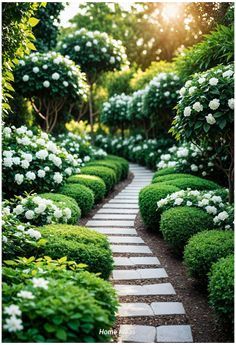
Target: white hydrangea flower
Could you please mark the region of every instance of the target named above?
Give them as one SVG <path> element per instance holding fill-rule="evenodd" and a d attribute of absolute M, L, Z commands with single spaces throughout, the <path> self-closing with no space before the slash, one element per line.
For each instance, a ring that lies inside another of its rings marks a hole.
<path fill-rule="evenodd" d="M 115 63 L 115 57 L 111 56 L 110 59 L 110 63 L 113 64 Z"/>
<path fill-rule="evenodd" d="M 47 80 L 46 79 L 43 83 L 43 86 L 46 88 L 50 87 L 50 82 Z"/>
<path fill-rule="evenodd" d="M 209 107 L 211 110 L 215 110 L 219 108 L 220 104 L 220 103 L 219 99 L 213 99 L 213 100 L 209 102 Z"/>
<path fill-rule="evenodd" d="M 29 235 L 31 237 L 37 240 L 41 238 L 41 233 L 39 231 L 32 229 L 28 229 L 25 233 Z"/>
<path fill-rule="evenodd" d="M 12 167 L 13 163 L 13 161 L 11 157 L 5 157 L 3 160 L 3 165 L 6 167 Z"/>
<path fill-rule="evenodd" d="M 45 171 L 41 169 L 39 171 L 38 169 L 37 176 L 40 178 L 44 178 L 45 176 Z"/>
<path fill-rule="evenodd" d="M 19 215 L 23 213 L 24 211 L 24 207 L 21 205 L 17 205 L 13 210 L 13 212 L 17 215 Z"/>
<path fill-rule="evenodd" d="M 32 277 L 32 282 L 34 287 L 37 288 L 42 288 L 46 290 L 48 289 L 48 287 L 49 281 L 43 278 L 38 278 L 34 277 L 33 279 Z"/>
<path fill-rule="evenodd" d="M 198 171 L 198 166 L 194 164 L 193 163 L 190 167 L 191 171 L 196 172 Z"/>
<path fill-rule="evenodd" d="M 21 314 L 22 314 L 20 309 L 19 306 L 15 305 L 16 304 L 12 304 L 9 306 L 4 308 L 4 313 L 11 316 L 21 316 Z"/>
<path fill-rule="evenodd" d="M 198 80 L 199 84 L 201 84 L 205 82 L 206 80 L 206 78 L 202 77 L 201 76 Z"/>
<path fill-rule="evenodd" d="M 21 331 L 23 328 L 22 321 L 21 319 L 14 317 L 16 316 L 11 316 L 11 317 L 6 319 L 4 324 L 3 327 L 5 329 L 9 332 L 14 332 Z"/>
<path fill-rule="evenodd" d="M 86 44 L 87 47 L 91 47 L 92 45 L 92 44 L 89 40 Z"/>
<path fill-rule="evenodd" d="M 24 290 L 21 290 L 21 291 L 17 293 L 17 297 L 19 297 L 25 299 L 34 299 L 35 297 L 32 293 L 32 292 Z"/>
<path fill-rule="evenodd" d="M 76 52 L 80 51 L 80 47 L 81 46 L 77 45 L 75 47 L 74 45 L 74 49 Z"/>
<path fill-rule="evenodd" d="M 231 70 L 226 70 L 228 71 L 223 72 L 222 76 L 225 77 L 230 77 L 235 73 Z"/>
<path fill-rule="evenodd" d="M 60 74 L 56 72 L 54 73 L 53 73 L 51 77 L 52 77 L 53 80 L 59 80 L 60 76 Z"/>
<path fill-rule="evenodd" d="M 63 177 L 62 174 L 59 173 L 59 172 L 55 172 L 57 173 L 54 173 L 53 178 L 54 181 L 59 184 L 63 181 Z"/>
<path fill-rule="evenodd" d="M 28 75 L 24 75 L 22 78 L 23 81 L 25 82 L 29 81 L 29 76 Z"/>
<path fill-rule="evenodd" d="M 195 91 L 197 88 L 198 87 L 192 86 L 194 87 L 190 87 L 189 90 L 189 94 L 192 95 Z"/>
<path fill-rule="evenodd" d="M 234 98 L 232 98 L 228 100 L 228 104 L 229 108 L 233 110 L 234 108 Z"/>
<path fill-rule="evenodd" d="M 39 159 L 45 160 L 48 156 L 48 154 L 47 150 L 38 150 L 40 151 L 36 152 L 36 157 Z"/>
<path fill-rule="evenodd" d="M 217 78 L 213 77 L 214 78 L 210 78 L 209 83 L 211 86 L 214 86 L 218 84 L 219 80 Z"/>
<path fill-rule="evenodd" d="M 208 124 L 212 125 L 216 123 L 216 121 L 213 115 L 211 114 L 209 114 L 206 116 L 205 117 Z"/>
<path fill-rule="evenodd" d="M 34 172 L 30 171 L 29 170 L 26 174 L 26 178 L 28 178 L 30 180 L 35 180 L 36 178 L 36 176 Z"/>
<path fill-rule="evenodd" d="M 33 71 L 36 75 L 39 71 L 39 68 L 37 67 L 33 67 Z"/>
<path fill-rule="evenodd" d="M 34 218 L 35 214 L 32 210 L 27 210 L 29 211 L 26 211 L 25 215 L 26 219 L 30 220 Z"/>
<path fill-rule="evenodd" d="M 186 106 L 188 107 L 185 107 L 184 111 L 184 115 L 185 117 L 189 117 L 191 115 L 191 111 L 192 111 L 190 106 Z"/>
<path fill-rule="evenodd" d="M 63 81 L 63 85 L 66 87 L 68 87 L 69 83 L 67 81 Z"/>
<path fill-rule="evenodd" d="M 14 179 L 18 185 L 22 184 L 22 183 L 24 180 L 24 175 L 22 174 L 16 174 L 14 178 Z"/>
<path fill-rule="evenodd" d="M 183 198 L 176 198 L 174 204 L 175 205 L 181 205 L 183 202 L 184 201 Z"/>
<path fill-rule="evenodd" d="M 199 102 L 195 102 L 193 105 L 193 109 L 198 112 L 201 112 L 203 109 L 203 107 L 201 103 Z"/>
<path fill-rule="evenodd" d="M 47 68 L 48 70 L 48 65 L 46 64 L 45 64 L 41 67 L 46 70 Z"/>
<path fill-rule="evenodd" d="M 214 206 L 206 206 L 205 208 L 207 212 L 207 213 L 215 215 L 217 212 L 217 208 Z"/>
<path fill-rule="evenodd" d="M 26 160 L 22 160 L 21 163 L 21 167 L 24 169 L 28 169 L 29 165 L 30 165 L 28 161 Z"/>

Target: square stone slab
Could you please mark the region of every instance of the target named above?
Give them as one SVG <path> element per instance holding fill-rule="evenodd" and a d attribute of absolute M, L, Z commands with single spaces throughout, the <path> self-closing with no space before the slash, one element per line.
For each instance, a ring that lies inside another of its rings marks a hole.
<path fill-rule="evenodd" d="M 181 314 L 185 314 L 185 311 L 182 303 L 178 302 L 154 302 L 150 304 L 153 310 L 155 315 L 164 315 Z"/>
<path fill-rule="evenodd" d="M 111 249 L 113 253 L 129 253 L 152 254 L 152 253 L 148 246 L 136 245 L 111 245 Z"/>
<path fill-rule="evenodd" d="M 125 209 L 121 208 L 117 209 L 113 208 L 110 209 L 106 208 L 108 209 L 104 208 L 102 208 L 96 212 L 98 213 L 96 214 L 132 214 L 137 215 L 137 210 L 133 209 Z"/>
<path fill-rule="evenodd" d="M 176 295 L 176 293 L 171 283 L 161 283 L 159 284 L 153 284 L 145 285 L 145 287 L 147 291 L 147 295 Z"/>
<path fill-rule="evenodd" d="M 130 221 L 126 220 L 122 221 L 123 220 L 91 220 L 86 223 L 86 226 L 90 226 L 103 227 L 110 226 L 110 227 L 114 226 L 123 227 L 133 227 L 134 223 L 134 221 Z"/>
<path fill-rule="evenodd" d="M 121 325 L 120 328 L 119 333 L 119 337 L 118 342 L 133 343 L 154 343 L 156 335 L 156 331 L 155 327 L 151 326 L 133 325 Z"/>
<path fill-rule="evenodd" d="M 170 283 L 159 284 L 141 285 L 126 285 L 120 284 L 114 285 L 115 288 L 119 296 L 147 296 L 154 295 L 158 296 L 163 295 L 174 295 L 175 291 L 173 287 Z"/>
<path fill-rule="evenodd" d="M 113 220 L 119 220 L 117 219 L 124 220 L 134 220 L 136 217 L 136 213 L 135 215 L 129 214 L 97 214 L 95 215 L 94 215 L 92 219 L 96 219 Z"/>
<path fill-rule="evenodd" d="M 128 204 L 122 203 L 124 204 L 115 203 L 117 204 L 108 203 L 102 207 L 105 209 L 106 208 L 111 208 L 109 209 L 113 208 L 118 209 L 120 208 L 133 209 L 139 210 L 139 207 L 137 203 Z"/>
<path fill-rule="evenodd" d="M 108 235 L 137 235 L 137 233 L 135 229 L 117 228 L 111 227 L 113 228 L 102 228 L 90 227 L 90 229 L 94 230 L 100 233 Z"/>
<path fill-rule="evenodd" d="M 126 317 L 145 316 L 154 316 L 152 308 L 146 303 L 121 303 L 118 309 L 118 315 L 121 317 Z"/>
<path fill-rule="evenodd" d="M 131 243 L 135 244 L 135 243 L 139 244 L 143 244 L 144 242 L 140 237 L 134 236 L 128 236 L 130 237 L 122 236 L 111 236 L 109 237 L 108 238 L 109 242 L 112 243 Z"/>
<path fill-rule="evenodd" d="M 130 257 L 130 261 L 135 265 L 160 265 L 160 264 L 159 260 L 155 257 Z"/>
<path fill-rule="evenodd" d="M 165 269 L 161 268 L 157 268 L 153 269 L 145 268 L 147 269 L 138 269 L 138 271 L 140 275 L 141 279 L 163 278 L 168 277 L 167 273 L 166 273 Z"/>
<path fill-rule="evenodd" d="M 189 343 L 193 342 L 192 332 L 191 331 L 191 327 L 188 325 L 176 325 L 172 326 L 160 326 L 156 328 L 157 334 L 156 342 L 165 343 Z"/>

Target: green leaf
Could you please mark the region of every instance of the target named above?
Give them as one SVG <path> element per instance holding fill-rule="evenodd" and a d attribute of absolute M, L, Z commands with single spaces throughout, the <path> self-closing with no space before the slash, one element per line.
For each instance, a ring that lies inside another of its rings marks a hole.
<path fill-rule="evenodd" d="M 203 125 L 203 128 L 206 134 L 209 130 L 210 128 L 210 125 L 206 123 Z"/>
<path fill-rule="evenodd" d="M 32 27 L 36 26 L 39 22 L 39 19 L 33 17 L 29 18 L 29 21 L 28 21 L 31 26 Z"/>
<path fill-rule="evenodd" d="M 44 328 L 47 332 L 51 333 L 55 331 L 55 326 L 51 324 L 47 323 L 45 325 L 44 323 Z"/>
<path fill-rule="evenodd" d="M 223 128 L 225 127 L 227 122 L 225 121 L 227 120 L 223 119 L 219 122 L 219 126 L 221 129 L 225 129 Z"/>
<path fill-rule="evenodd" d="M 28 42 L 27 45 L 28 48 L 32 50 L 36 50 L 36 49 L 35 45 L 31 42 Z"/>
<path fill-rule="evenodd" d="M 67 339 L 67 335 L 65 331 L 65 330 L 62 329 L 58 329 L 56 332 L 56 336 L 59 340 L 66 341 Z"/>
<path fill-rule="evenodd" d="M 68 325 L 72 330 L 77 331 L 80 325 L 80 321 L 78 320 L 73 320 L 69 322 L 68 321 Z"/>
<path fill-rule="evenodd" d="M 63 321 L 63 317 L 61 316 L 55 316 L 55 318 L 54 316 L 52 320 L 55 325 L 60 325 Z"/>
<path fill-rule="evenodd" d="M 4 260 L 4 263 L 8 265 L 17 265 L 17 263 L 15 261 L 11 260 Z"/>

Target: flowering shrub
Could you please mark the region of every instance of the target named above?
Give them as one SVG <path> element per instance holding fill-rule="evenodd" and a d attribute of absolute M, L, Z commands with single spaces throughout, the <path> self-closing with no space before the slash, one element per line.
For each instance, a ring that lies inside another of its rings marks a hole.
<path fill-rule="evenodd" d="M 19 201 L 16 206 L 12 209 L 12 213 L 21 221 L 25 222 L 29 222 L 35 225 L 41 225 L 55 223 L 67 223 L 70 219 L 72 215 L 71 209 L 67 207 L 67 203 L 62 201 L 55 204 L 52 200 L 43 198 L 37 195 L 33 195 L 25 198 L 19 197 Z"/>
<path fill-rule="evenodd" d="M 4 182 L 3 191 L 8 195 L 20 194 L 24 191 L 32 191 L 41 192 L 56 189 L 63 183 L 68 176 L 79 172 L 79 163 L 78 159 L 64 149 L 56 145 L 47 134 L 41 131 L 35 134 L 24 126 L 17 128 L 13 127 L 5 127 L 3 130 L 3 178 Z"/>
<path fill-rule="evenodd" d="M 145 113 L 143 104 L 144 98 L 148 88 L 144 88 L 146 89 L 139 90 L 134 92 L 131 96 L 128 109 L 129 117 L 132 122 L 134 121 L 139 122 L 144 120 L 147 118 L 146 113 Z"/>
<path fill-rule="evenodd" d="M 130 97 L 123 93 L 119 95 L 115 95 L 108 100 L 108 102 L 105 102 L 103 105 L 102 113 L 100 118 L 101 122 L 108 125 L 113 128 L 121 127 L 123 129 L 129 123 L 128 104 L 129 106 Z"/>
<path fill-rule="evenodd" d="M 162 212 L 163 211 L 170 208 L 180 206 L 198 207 L 202 209 L 212 216 L 214 216 L 213 221 L 214 225 L 218 228 L 233 229 L 234 210 L 232 206 L 226 201 L 228 192 L 225 190 L 203 191 L 193 190 L 187 189 L 189 190 L 181 190 L 174 193 L 170 194 L 165 198 L 162 199 L 157 202 L 157 209 Z"/>
<path fill-rule="evenodd" d="M 10 212 L 10 208 L 7 206 L 2 209 L 2 245 L 3 259 L 11 259 L 16 256 L 24 256 L 28 255 L 39 245 L 43 243 L 43 239 L 41 239 L 41 234 L 38 230 L 34 229 L 29 223 L 23 224 L 19 221 L 16 215 Z"/>
<path fill-rule="evenodd" d="M 67 36 L 63 38 L 63 40 L 58 43 L 60 51 L 64 56 L 69 56 L 69 58 L 76 62 L 87 75 L 90 76 L 89 79 L 93 76 L 102 71 L 108 71 L 116 69 L 120 69 L 123 64 L 127 63 L 127 57 L 123 46 L 121 41 L 114 40 L 113 38 L 107 35 L 107 33 L 96 31 L 92 32 L 85 29 L 86 28 L 82 28 L 74 33 Z"/>
<path fill-rule="evenodd" d="M 87 90 L 87 85 L 85 79 L 85 75 L 81 72 L 79 67 L 72 61 L 56 52 L 50 52 L 46 53 L 33 53 L 21 60 L 15 70 L 15 89 L 24 97 L 29 98 L 32 102 L 34 108 L 38 114 L 45 122 L 45 129 L 48 133 L 55 127 L 59 111 L 62 109 L 69 111 L 72 103 L 79 102 L 86 99 Z"/>

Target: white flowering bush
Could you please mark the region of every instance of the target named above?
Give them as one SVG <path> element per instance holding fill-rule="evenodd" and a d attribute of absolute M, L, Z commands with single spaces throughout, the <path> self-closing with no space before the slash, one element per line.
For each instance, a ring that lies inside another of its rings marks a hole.
<path fill-rule="evenodd" d="M 169 208 L 180 206 L 198 207 L 202 209 L 208 213 L 208 214 L 213 216 L 213 222 L 215 227 L 223 229 L 233 229 L 234 211 L 233 206 L 226 201 L 228 196 L 228 191 L 226 190 L 203 191 L 187 189 L 188 190 L 181 190 L 177 192 L 170 194 L 165 198 L 158 201 L 157 206 L 158 210 L 163 211 Z"/>
<path fill-rule="evenodd" d="M 11 259 L 17 256 L 28 256 L 38 247 L 36 246 L 42 245 L 44 241 L 41 237 L 41 233 L 31 225 L 27 223 L 24 224 L 20 222 L 15 214 L 11 213 L 9 206 L 5 205 L 2 210 L 2 253 L 4 259 Z"/>
<path fill-rule="evenodd" d="M 174 145 L 167 150 L 164 154 L 160 155 L 160 159 L 156 166 L 158 169 L 169 168 L 175 168 L 179 172 L 193 173 L 197 175 L 206 176 L 214 171 L 214 156 L 212 153 L 212 147 L 208 146 L 204 148 L 202 148 L 191 143 L 184 142 L 184 143 L 178 145 Z"/>
<path fill-rule="evenodd" d="M 128 106 L 130 100 L 130 96 L 126 95 L 123 93 L 121 94 L 112 96 L 108 101 L 103 104 L 102 112 L 100 118 L 101 122 L 111 127 L 112 128 L 121 128 L 122 130 L 126 127 L 129 122 Z"/>
<path fill-rule="evenodd" d="M 36 52 L 25 57 L 23 60 L 20 60 L 14 71 L 15 81 L 15 88 L 19 94 L 31 100 L 34 109 L 44 122 L 44 128 L 47 132 L 51 132 L 55 126 L 62 107 L 64 112 L 71 111 L 71 105 L 86 100 L 88 89 L 85 76 L 75 64 L 73 61 L 55 52 L 41 53 Z"/>
<path fill-rule="evenodd" d="M 67 56 L 81 67 L 82 71 L 85 72 L 88 77 L 90 84 L 100 72 L 111 71 L 115 69 L 121 69 L 122 65 L 127 64 L 127 56 L 121 41 L 115 40 L 106 33 L 97 31 L 89 31 L 82 27 L 81 29 L 63 38 L 63 40 L 58 43 L 59 49 L 63 56 Z"/>
<path fill-rule="evenodd" d="M 178 138 L 184 138 L 199 144 L 206 142 L 215 149 L 213 153 L 217 155 L 217 159 L 215 163 L 220 170 L 227 176 L 229 183 L 229 200 L 233 203 L 233 163 L 234 159 L 233 148 L 234 144 L 233 133 L 234 109 L 234 72 L 233 65 L 224 66 L 221 65 L 202 73 L 195 74 L 192 79 L 187 81 L 184 86 L 180 91 L 181 97 L 177 107 L 177 114 L 173 122 L 171 132 Z"/>
<path fill-rule="evenodd" d="M 55 144 L 47 133 L 40 131 L 36 134 L 24 126 L 18 128 L 12 126 L 3 128 L 3 149 L 2 154 L 3 156 L 2 169 L 4 184 L 3 191 L 7 197 L 26 191 L 44 192 L 58 189 L 69 176 L 80 171 L 78 159 L 64 149 Z"/>
<path fill-rule="evenodd" d="M 145 111 L 144 110 L 144 98 L 146 93 L 148 89 L 148 87 L 144 88 L 146 89 L 139 90 L 134 92 L 131 96 L 128 108 L 128 110 L 130 121 L 134 122 L 143 123 L 148 117 Z"/>
<path fill-rule="evenodd" d="M 60 202 L 54 203 L 53 200 L 47 199 L 39 196 L 35 194 L 31 196 L 25 197 L 19 197 L 18 196 L 19 200 L 15 206 L 16 207 L 12 207 L 12 211 L 13 215 L 17 217 L 21 222 L 28 222 L 31 224 L 40 226 L 45 224 L 60 223 L 67 223 L 71 219 L 72 215 L 71 209 L 67 207 L 67 203 L 62 201 Z"/>

